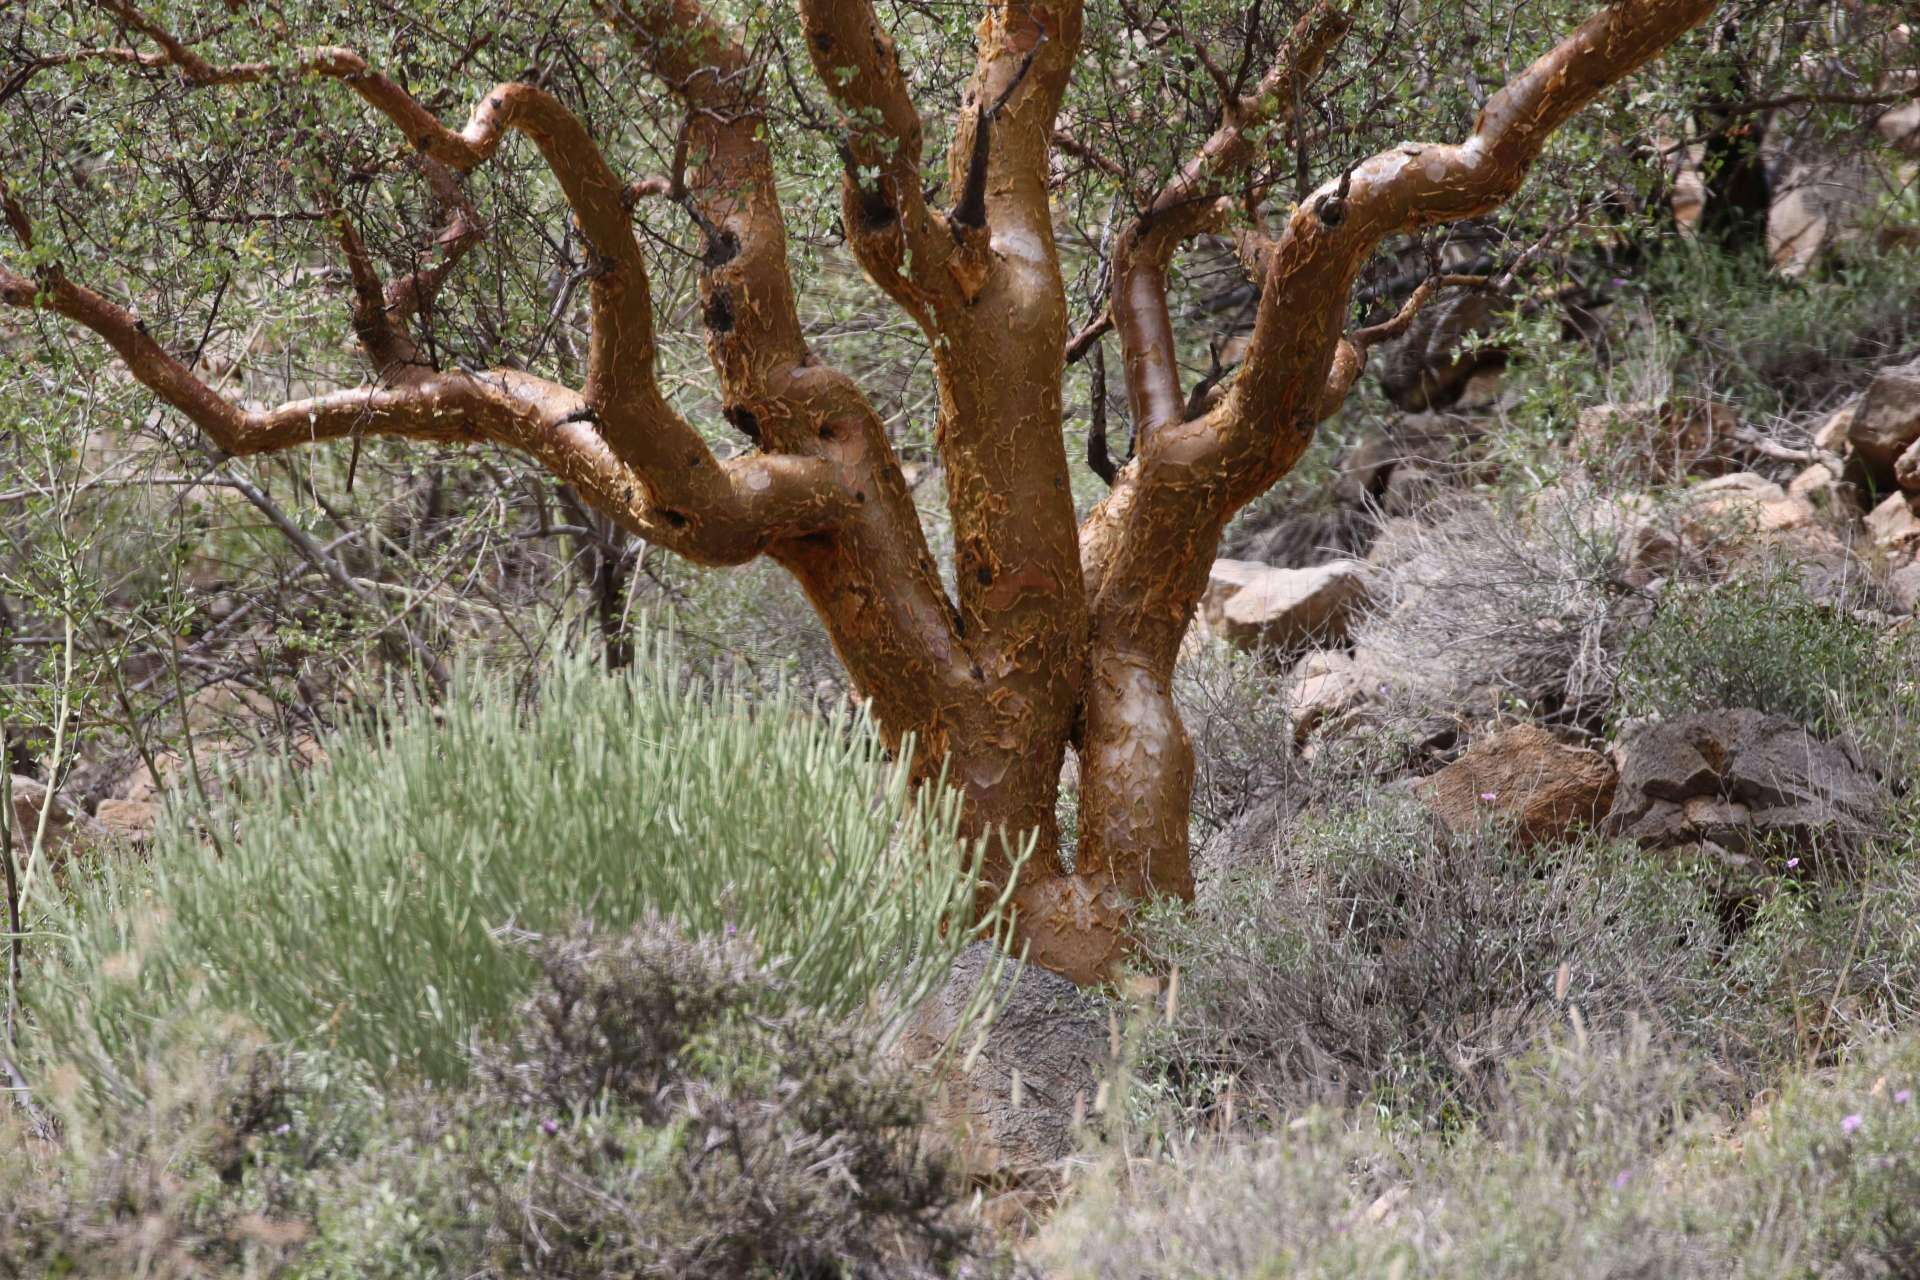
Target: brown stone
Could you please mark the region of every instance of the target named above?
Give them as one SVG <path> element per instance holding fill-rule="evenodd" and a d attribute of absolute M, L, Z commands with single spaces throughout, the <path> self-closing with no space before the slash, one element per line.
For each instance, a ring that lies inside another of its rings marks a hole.
<path fill-rule="evenodd" d="M 46 818 L 44 850 L 49 854 L 66 849 L 70 845 L 98 842 L 106 834 L 97 820 L 56 794 Z M 36 780 L 20 775 L 13 775 L 10 780 L 12 797 L 11 844 L 15 850 L 24 851 L 30 849 L 40 826 L 42 810 L 48 803 L 46 785 Z"/>
<path fill-rule="evenodd" d="M 157 806 L 150 800 L 109 800 L 101 801 L 96 810 L 96 818 L 107 833 L 119 839 L 134 843 L 144 843 L 152 838 L 157 820 Z"/>
<path fill-rule="evenodd" d="M 1813 444 L 1824 452 L 1840 454 L 1849 450 L 1848 432 L 1858 407 L 1856 402 L 1835 411 L 1813 435 Z"/>
<path fill-rule="evenodd" d="M 1745 472 L 1724 476 L 1699 485 L 1688 494 L 1689 504 L 1681 520 L 1688 535 L 1703 539 L 1767 533 L 1808 526 L 1818 517 L 1810 502 L 1783 489 L 1780 485 L 1755 474 Z"/>
<path fill-rule="evenodd" d="M 1579 826 L 1594 826 L 1612 805 L 1616 781 L 1616 769 L 1602 753 L 1565 744 L 1538 726 L 1520 725 L 1474 743 L 1460 758 L 1416 784 L 1415 791 L 1450 830 L 1470 830 L 1491 818 L 1513 823 L 1516 842 L 1527 845 L 1564 838 Z"/>
<path fill-rule="evenodd" d="M 1881 372 L 1869 386 L 1858 405 L 1848 428 L 1848 437 L 1854 451 L 1876 484 L 1885 489 L 1894 483 L 1895 462 L 1920 438 L 1920 360 Z"/>
<path fill-rule="evenodd" d="M 1354 616 L 1368 599 L 1365 566 L 1355 561 L 1341 561 L 1300 569 L 1285 569 L 1249 561 L 1216 560 L 1202 605 L 1204 618 L 1217 634 L 1240 646 L 1294 649 L 1308 643 L 1337 643 L 1345 639 Z"/>
<path fill-rule="evenodd" d="M 1302 657 L 1292 671 L 1285 704 L 1297 744 L 1303 744 L 1316 730 L 1341 719 L 1374 699 L 1385 678 L 1380 668 L 1360 654 L 1355 655 L 1336 650 L 1315 650 Z"/>
<path fill-rule="evenodd" d="M 1896 482 L 1903 488 L 1909 490 L 1920 490 L 1920 439 L 1916 439 L 1895 461 L 1894 470 Z"/>
<path fill-rule="evenodd" d="M 1865 517 L 1866 530 L 1874 545 L 1885 552 L 1896 553 L 1920 543 L 1920 496 L 1897 493 L 1890 495 Z"/>

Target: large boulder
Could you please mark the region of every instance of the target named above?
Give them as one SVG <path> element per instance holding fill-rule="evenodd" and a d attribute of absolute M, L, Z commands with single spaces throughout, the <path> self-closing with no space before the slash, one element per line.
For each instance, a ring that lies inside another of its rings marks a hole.
<path fill-rule="evenodd" d="M 1350 559 L 1301 569 L 1285 569 L 1255 562 L 1222 559 L 1214 562 L 1202 607 L 1203 615 L 1211 629 L 1241 647 L 1268 647 L 1289 651 L 1310 643 L 1337 643 L 1345 639 L 1354 614 L 1368 601 L 1366 566 Z"/>
<path fill-rule="evenodd" d="M 957 960 L 946 985 L 920 1008 L 896 1048 L 902 1058 L 917 1067 L 937 1065 L 941 1073 L 934 1108 L 972 1171 L 1030 1187 L 1056 1185 L 1075 1147 L 1074 1118 L 1091 1114 L 1096 1094 L 1109 1069 L 1108 1025 L 1100 1002 L 1061 976 L 1034 965 L 1006 964 L 993 997 L 999 1010 L 977 1052 L 971 1043 L 953 1044 L 956 1031 L 996 954 L 990 943 L 971 945 Z"/>
<path fill-rule="evenodd" d="M 1458 759 L 1415 784 L 1414 791 L 1450 831 L 1470 831 L 1489 818 L 1512 823 L 1516 842 L 1525 845 L 1564 838 L 1577 827 L 1593 827 L 1608 814 L 1618 778 L 1614 764 L 1600 752 L 1565 744 L 1537 725 L 1520 725 L 1475 742 Z"/>
<path fill-rule="evenodd" d="M 1883 490 L 1895 484 L 1895 466 L 1902 454 L 1920 438 L 1920 360 L 1881 372 L 1872 382 L 1854 410 L 1847 427 L 1847 437 L 1856 457 L 1863 463 L 1872 481 Z"/>
<path fill-rule="evenodd" d="M 1620 780 L 1605 829 L 1653 848 L 1705 843 L 1739 854 L 1772 840 L 1808 850 L 1851 845 L 1873 830 L 1885 797 L 1859 755 L 1843 744 L 1819 740 L 1791 721 L 1748 708 L 1704 712 L 1640 727 L 1616 748 Z"/>

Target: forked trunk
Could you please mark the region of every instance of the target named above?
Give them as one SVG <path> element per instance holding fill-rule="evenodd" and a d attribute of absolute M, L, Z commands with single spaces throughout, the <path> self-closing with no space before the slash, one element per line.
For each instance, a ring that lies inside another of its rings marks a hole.
<path fill-rule="evenodd" d="M 1057 127 L 1081 40 L 1081 0 L 997 0 L 984 6 L 976 64 L 951 132 L 946 213 L 929 208 L 921 120 L 895 47 L 871 0 L 797 0 L 819 83 L 842 114 L 843 221 L 862 268 L 925 334 L 939 389 L 938 443 L 955 540 L 953 594 L 945 589 L 882 418 L 853 381 L 810 350 L 798 310 L 757 56 L 700 0 L 596 0 L 594 7 L 687 110 L 671 173 L 629 183 L 566 101 L 533 83 L 491 88 L 457 131 L 350 48 L 310 47 L 273 61 L 216 65 L 127 0 L 98 3 L 148 48 L 80 47 L 40 60 L 33 69 L 88 62 L 171 70 L 203 89 L 311 78 L 336 82 L 400 130 L 449 218 L 433 263 L 389 284 L 345 210 L 323 210 L 353 286 L 352 321 L 373 373 L 367 385 L 263 409 L 230 398 L 160 342 L 134 313 L 81 284 L 36 247 L 30 214 L 0 178 L 0 215 L 33 266 L 0 271 L 0 303 L 64 315 L 107 340 L 137 379 L 232 456 L 372 434 L 451 442 L 490 441 L 527 453 L 630 532 L 703 564 L 735 564 L 766 553 L 798 579 L 890 741 L 914 735 L 923 778 L 943 774 L 963 791 L 968 832 L 1001 835 L 987 878 L 1008 883 L 1007 845 L 1039 841 L 1014 888 L 1017 939 L 1035 961 L 1085 982 L 1109 976 L 1126 951 L 1129 913 L 1148 895 L 1192 893 L 1186 834 L 1194 758 L 1171 695 L 1174 665 L 1227 519 L 1286 473 L 1359 376 L 1369 345 L 1403 330 L 1436 288 L 1488 282 L 1436 275 L 1388 323 L 1347 332 L 1350 291 L 1363 264 L 1385 238 L 1489 212 L 1511 196 L 1558 125 L 1706 16 L 1714 0 L 1616 0 L 1489 99 L 1464 143 L 1398 146 L 1350 167 L 1287 210 L 1271 212 L 1253 161 L 1263 135 L 1277 136 L 1350 23 L 1344 6 L 1324 0 L 1307 10 L 1250 93 L 1209 64 L 1221 91 L 1218 129 L 1115 239 L 1106 312 L 1071 344 L 1052 200 L 1056 147 L 1085 147 Z M 558 183 L 588 254 L 591 340 L 579 389 L 518 369 L 440 367 L 413 333 L 460 257 L 488 231 L 460 177 L 488 163 L 509 133 L 526 137 Z M 724 414 L 757 448 L 722 460 L 658 385 L 648 259 L 632 226 L 635 201 L 670 198 L 701 230 L 700 310 Z M 1244 363 L 1224 395 L 1186 399 L 1167 301 L 1170 266 L 1182 245 L 1202 234 L 1232 235 L 1260 297 Z M 1120 340 L 1137 449 L 1102 502 L 1076 522 L 1062 429 L 1065 364 L 1110 330 Z M 1068 747 L 1079 755 L 1079 829 L 1071 869 L 1062 861 L 1054 805 Z"/>

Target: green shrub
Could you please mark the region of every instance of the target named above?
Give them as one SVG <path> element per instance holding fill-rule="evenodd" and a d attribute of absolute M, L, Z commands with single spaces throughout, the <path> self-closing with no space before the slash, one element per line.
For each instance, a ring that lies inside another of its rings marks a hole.
<path fill-rule="evenodd" d="M 1565 442 L 1583 409 L 1600 402 L 1664 401 L 1677 395 L 1732 405 L 1749 424 L 1800 424 L 1864 387 L 1876 366 L 1900 357 L 1920 335 L 1920 321 L 1909 301 L 1920 286 L 1920 252 L 1856 246 L 1847 260 L 1826 263 L 1804 278 L 1786 279 L 1761 255 L 1728 253 L 1704 241 L 1664 243 L 1631 278 L 1615 278 L 1602 341 L 1571 343 L 1563 340 L 1567 317 L 1555 308 L 1517 309 L 1487 341 L 1515 354 L 1504 377 L 1512 406 L 1492 445 L 1513 479 L 1525 484 L 1559 472 L 1565 465 Z M 1646 462 L 1645 457 L 1607 455 L 1613 478 Z"/>
<path fill-rule="evenodd" d="M 149 870 L 112 870 L 80 897 L 67 927 L 69 964 L 41 984 L 37 1005 L 52 1057 L 97 1040 L 101 1078 L 157 1012 L 190 1001 L 248 1017 L 281 1043 L 334 1049 L 377 1067 L 459 1075 L 471 1033 L 496 1026 L 532 981 L 533 963 L 511 938 L 563 929 L 576 917 L 616 930 L 659 912 L 699 935 L 737 932 L 750 938 L 799 1001 L 830 1013 L 850 1012 L 881 993 L 902 1009 L 927 992 L 973 935 L 977 863 L 957 839 L 954 795 L 936 787 L 914 795 L 904 763 L 890 762 L 864 720 L 812 716 L 784 694 L 760 703 L 683 679 L 668 645 L 645 637 L 634 675 L 608 679 L 575 660 L 559 662 L 528 705 L 469 671 L 439 709 L 409 711 L 333 739 L 330 765 L 301 778 L 285 771 L 242 781 L 204 824 L 220 836 L 210 849 L 181 821 L 157 842 Z"/>
<path fill-rule="evenodd" d="M 1616 723 L 1651 715 L 1674 716 L 1721 707 L 1744 707 L 1784 716 L 1827 738 L 1849 733 L 1880 750 L 1898 749 L 1920 725 L 1920 647 L 1910 633 L 1887 632 L 1845 610 L 1811 601 L 1789 568 L 1769 575 L 1740 577 L 1717 583 L 1674 583 L 1663 595 L 1647 624 L 1624 643 L 1612 715 Z"/>

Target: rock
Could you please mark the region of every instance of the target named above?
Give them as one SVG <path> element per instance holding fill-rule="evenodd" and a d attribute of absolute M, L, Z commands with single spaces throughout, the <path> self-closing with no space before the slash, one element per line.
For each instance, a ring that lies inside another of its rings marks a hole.
<path fill-rule="evenodd" d="M 1834 412 L 1814 434 L 1812 440 L 1813 445 L 1824 452 L 1839 454 L 1845 452 L 1851 447 L 1848 441 L 1848 433 L 1859 404 L 1857 401 Z"/>
<path fill-rule="evenodd" d="M 1285 835 L 1309 796 L 1307 787 L 1299 779 L 1293 779 L 1257 798 L 1203 844 L 1194 856 L 1197 901 L 1205 903 L 1215 898 L 1221 887 L 1239 871 L 1271 867 L 1286 844 Z"/>
<path fill-rule="evenodd" d="M 1302 657 L 1292 670 L 1285 703 L 1297 745 L 1303 744 L 1316 730 L 1342 718 L 1374 699 L 1384 678 L 1378 668 L 1361 657 L 1336 650 L 1315 650 Z"/>
<path fill-rule="evenodd" d="M 1814 463 L 1800 471 L 1786 487 L 1786 494 L 1804 499 L 1816 506 L 1821 505 L 1815 496 L 1833 486 L 1839 478 L 1832 469 L 1823 463 Z"/>
<path fill-rule="evenodd" d="M 1916 559 L 1891 573 L 1887 581 L 1888 594 L 1900 608 L 1911 614 L 1920 612 L 1920 559 Z"/>
<path fill-rule="evenodd" d="M 1874 163 L 1861 149 L 1813 148 L 1795 144 L 1788 133 L 1775 129 L 1767 131 L 1763 144 L 1771 192 L 1766 222 L 1769 255 L 1783 276 L 1803 276 L 1824 254 L 1862 241 L 1877 220 L 1873 212 L 1902 182 L 1891 166 Z"/>
<path fill-rule="evenodd" d="M 1499 297 L 1490 291 L 1459 291 L 1441 296 L 1417 314 L 1405 334 L 1382 346 L 1378 359 L 1378 381 L 1384 394 L 1398 408 L 1415 411 L 1453 406 L 1476 373 L 1504 366 L 1506 351 L 1476 344 L 1475 339 L 1491 330 Z"/>
<path fill-rule="evenodd" d="M 61 851 L 74 844 L 97 843 L 105 837 L 105 831 L 96 820 L 56 794 L 47 817 L 44 850 L 49 853 Z M 31 848 L 39 827 L 43 807 L 47 804 L 47 787 L 39 781 L 20 775 L 12 775 L 10 780 L 12 797 L 11 846 L 22 853 Z"/>
<path fill-rule="evenodd" d="M 1591 467 L 1613 473 L 1623 461 L 1637 474 L 1654 479 L 1723 475 L 1740 467 L 1747 451 L 1738 438 L 1739 416 L 1725 404 L 1681 398 L 1663 403 L 1639 401 L 1593 406 L 1580 413 L 1574 436 L 1574 451 Z"/>
<path fill-rule="evenodd" d="M 1920 496 L 1894 492 L 1865 516 L 1865 525 L 1869 537 L 1876 547 L 1889 554 L 1897 554 L 1920 543 Z"/>
<path fill-rule="evenodd" d="M 1339 561 L 1304 569 L 1284 569 L 1258 563 L 1223 559 L 1214 562 L 1202 609 L 1207 622 L 1219 634 L 1242 647 L 1266 646 L 1288 651 L 1311 641 L 1336 643 L 1346 638 L 1351 619 L 1367 601 L 1366 568 L 1357 561 Z"/>
<path fill-rule="evenodd" d="M 1373 540 L 1376 522 L 1370 512 L 1359 507 L 1342 505 L 1329 510 L 1297 511 L 1235 535 L 1229 550 L 1233 558 L 1289 568 L 1309 567 L 1363 553 Z"/>
<path fill-rule="evenodd" d="M 1833 463 L 1816 462 L 1806 467 L 1789 482 L 1786 491 L 1789 496 L 1806 503 L 1822 516 L 1842 520 L 1858 518 L 1864 508 L 1859 489 L 1845 474 L 1845 464 L 1834 458 Z"/>
<path fill-rule="evenodd" d="M 1920 360 L 1880 372 L 1861 399 L 1847 429 L 1849 443 L 1876 485 L 1883 490 L 1893 485 L 1895 462 L 1920 438 Z"/>
<path fill-rule="evenodd" d="M 1873 576 L 1851 547 L 1825 524 L 1804 491 L 1792 492 L 1749 472 L 1711 480 L 1688 493 L 1685 506 L 1677 513 L 1677 524 L 1686 541 L 1723 571 L 1758 571 L 1764 574 L 1781 565 L 1790 568 L 1811 600 L 1840 605 L 1854 599 Z M 1677 555 L 1660 555 L 1654 568 L 1677 561 Z M 1851 487 L 1835 483 L 1827 492 L 1845 495 Z M 1629 566 L 1636 567 L 1646 559 L 1637 550 Z M 1816 465 L 1807 472 L 1827 472 L 1826 467 Z"/>
<path fill-rule="evenodd" d="M 137 844 L 146 842 L 152 838 L 157 819 L 157 807 L 150 799 L 116 800 L 102 800 L 96 810 L 96 818 L 106 832 L 115 838 Z"/>
<path fill-rule="evenodd" d="M 1806 527 L 1816 521 L 1817 513 L 1808 501 L 1783 489 L 1780 485 L 1751 472 L 1739 472 L 1710 480 L 1689 491 L 1681 522 L 1683 531 L 1701 541 Z"/>
<path fill-rule="evenodd" d="M 1847 543 L 1825 526 L 1812 525 L 1764 536 L 1745 547 L 1733 562 L 1762 573 L 1779 566 L 1789 567 L 1809 601 L 1818 604 L 1853 608 L 1862 602 L 1863 593 L 1870 597 L 1875 574 Z"/>
<path fill-rule="evenodd" d="M 1513 822 L 1516 843 L 1523 846 L 1563 838 L 1577 826 L 1593 826 L 1608 813 L 1613 801 L 1617 778 L 1615 766 L 1601 753 L 1565 744 L 1537 725 L 1520 725 L 1475 743 L 1455 761 L 1414 785 L 1415 793 L 1451 831 L 1470 831 L 1491 816 Z"/>
<path fill-rule="evenodd" d="M 1876 129 L 1887 142 L 1911 155 L 1920 155 L 1920 101 L 1913 101 L 1890 109 L 1880 114 L 1875 123 Z"/>
<path fill-rule="evenodd" d="M 1075 1150 L 1075 1110 L 1089 1116 L 1109 1063 L 1108 1026 L 1099 1002 L 1065 978 L 1034 965 L 1021 967 L 1009 960 L 994 997 L 1001 1009 L 977 1054 L 969 1043 L 958 1045 L 941 1066 L 943 1077 L 934 1108 L 953 1130 L 968 1166 L 1030 1184 L 1056 1180 L 1060 1163 Z M 923 1067 L 934 1062 L 951 1039 L 995 952 L 990 943 L 976 942 L 960 955 L 945 987 L 916 1012 L 896 1050 L 908 1063 Z"/>
<path fill-rule="evenodd" d="M 1884 801 L 1881 790 L 1857 755 L 1842 745 L 1819 740 L 1791 721 L 1751 709 L 1714 710 L 1645 726 L 1630 735 L 1616 750 L 1620 781 L 1604 828 L 1650 847 L 1674 847 L 1704 842 L 1735 852 L 1749 851 L 1766 839 L 1779 839 L 1806 850 L 1855 842 L 1871 831 Z"/>
<path fill-rule="evenodd" d="M 1911 491 L 1920 490 L 1920 439 L 1916 439 L 1896 460 L 1894 466 L 1894 473 L 1896 481 L 1902 488 Z"/>

